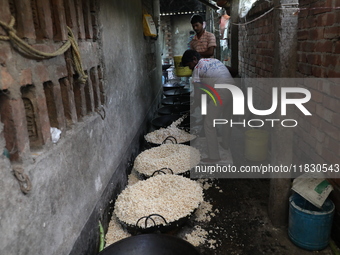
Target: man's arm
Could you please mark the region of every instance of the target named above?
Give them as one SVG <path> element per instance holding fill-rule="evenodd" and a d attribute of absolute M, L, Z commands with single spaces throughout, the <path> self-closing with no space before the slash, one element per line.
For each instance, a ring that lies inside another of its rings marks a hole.
<path fill-rule="evenodd" d="M 202 57 L 205 58 L 211 58 L 209 57 L 214 56 L 214 52 L 215 46 L 213 46 L 209 47 L 205 52 L 199 52 Z"/>
<path fill-rule="evenodd" d="M 214 34 L 209 32 L 206 32 L 207 40 L 207 47 L 208 47 L 206 51 L 202 52 L 200 52 L 201 56 L 205 58 L 209 58 L 214 56 L 214 51 L 216 46 L 217 46 L 216 42 L 216 38 Z"/>

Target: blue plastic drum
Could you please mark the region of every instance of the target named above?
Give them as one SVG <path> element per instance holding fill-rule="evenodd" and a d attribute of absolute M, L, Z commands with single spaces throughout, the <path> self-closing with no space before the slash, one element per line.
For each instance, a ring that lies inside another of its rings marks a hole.
<path fill-rule="evenodd" d="M 288 233 L 290 238 L 294 244 L 301 248 L 308 250 L 321 250 L 327 247 L 329 243 L 333 219 L 335 207 L 334 203 L 328 198 L 327 198 L 322 207 L 322 210 L 316 207 L 298 194 L 294 193 L 289 200 L 290 204 L 289 209 L 289 224 Z"/>

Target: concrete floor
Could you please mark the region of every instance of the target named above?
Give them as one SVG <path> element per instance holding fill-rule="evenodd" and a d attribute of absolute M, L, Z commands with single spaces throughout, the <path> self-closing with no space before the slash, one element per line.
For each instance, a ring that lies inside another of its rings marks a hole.
<path fill-rule="evenodd" d="M 205 200 L 209 201 L 213 206 L 214 217 L 208 222 L 197 222 L 194 216 L 191 220 L 177 235 L 183 237 L 186 233 L 190 233 L 197 225 L 206 230 L 209 234 L 206 238 L 211 241 L 197 247 L 203 255 L 229 255 L 234 254 L 257 255 L 263 254 L 290 255 L 299 255 L 316 254 L 329 255 L 333 254 L 329 246 L 321 251 L 307 251 L 299 248 L 290 241 L 287 228 L 277 228 L 273 227 L 268 217 L 268 213 L 269 179 L 215 179 L 206 181 L 211 185 L 211 188 L 205 190 Z M 231 151 L 233 158 L 233 164 L 236 166 L 255 163 L 246 161 L 244 157 L 244 130 L 234 127 L 232 135 L 232 142 Z"/>

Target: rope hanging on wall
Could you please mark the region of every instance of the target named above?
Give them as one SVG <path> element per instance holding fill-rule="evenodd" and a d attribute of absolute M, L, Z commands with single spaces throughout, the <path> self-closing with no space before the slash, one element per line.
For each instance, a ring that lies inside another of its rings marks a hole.
<path fill-rule="evenodd" d="M 85 83 L 88 77 L 83 70 L 82 65 L 80 53 L 78 45 L 71 28 L 67 27 L 68 31 L 68 39 L 59 49 L 54 52 L 50 53 L 40 51 L 34 48 L 23 40 L 17 36 L 16 31 L 13 27 L 15 23 L 15 18 L 11 15 L 11 20 L 8 25 L 0 20 L 0 24 L 7 32 L 9 36 L 0 36 L 0 40 L 6 40 L 11 42 L 14 47 L 26 55 L 33 58 L 38 59 L 48 59 L 62 54 L 66 52 L 70 47 L 72 54 L 72 60 L 75 70 L 79 76 L 78 81 L 83 84 Z"/>

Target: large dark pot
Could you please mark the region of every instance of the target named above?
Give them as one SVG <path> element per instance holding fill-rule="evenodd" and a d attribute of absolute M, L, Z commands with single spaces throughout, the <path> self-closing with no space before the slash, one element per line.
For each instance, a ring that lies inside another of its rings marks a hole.
<path fill-rule="evenodd" d="M 174 89 L 179 88 L 183 88 L 186 84 L 178 82 L 168 82 L 164 84 L 163 85 L 163 91 L 171 90 Z"/>
<path fill-rule="evenodd" d="M 182 115 L 186 114 L 190 112 L 190 105 L 166 105 L 168 106 L 164 106 L 158 109 L 158 111 L 157 111 L 159 115 L 168 115 L 177 114 Z"/>
<path fill-rule="evenodd" d="M 164 71 L 170 67 L 172 65 L 170 64 L 165 64 L 163 65 L 162 66 L 162 71 Z"/>
<path fill-rule="evenodd" d="M 98 255 L 200 255 L 200 254 L 193 245 L 186 241 L 177 237 L 163 234 L 141 234 L 143 235 L 132 236 L 121 240 L 117 242 L 112 244 L 100 252 Z"/>
<path fill-rule="evenodd" d="M 191 105 L 193 102 L 193 98 L 189 96 L 170 96 L 172 97 L 167 97 L 162 99 L 161 102 L 164 105 Z"/>
<path fill-rule="evenodd" d="M 189 96 L 191 92 L 192 91 L 188 88 L 177 88 L 175 89 L 167 90 L 162 93 L 167 97 L 170 96 L 182 96 L 186 95 Z"/>

